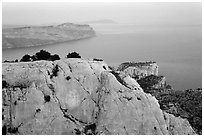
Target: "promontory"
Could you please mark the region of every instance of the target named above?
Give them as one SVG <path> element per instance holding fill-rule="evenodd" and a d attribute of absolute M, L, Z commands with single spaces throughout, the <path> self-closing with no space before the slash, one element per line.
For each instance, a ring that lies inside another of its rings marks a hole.
<path fill-rule="evenodd" d="M 45 45 L 58 43 L 81 39 L 88 38 L 95 36 L 95 31 L 88 25 L 82 25 L 70 23 L 64 23 L 64 24 L 53 26 L 30 26 L 11 28 L 4 28 L 2 32 L 2 45 L 3 49 L 6 48 L 10 48 L 27 47 Z"/>

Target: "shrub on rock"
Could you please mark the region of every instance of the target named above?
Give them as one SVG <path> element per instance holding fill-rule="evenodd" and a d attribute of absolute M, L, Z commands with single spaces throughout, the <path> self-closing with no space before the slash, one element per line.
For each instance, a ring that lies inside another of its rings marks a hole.
<path fill-rule="evenodd" d="M 23 62 L 34 61 L 43 60 L 47 60 L 51 61 L 60 60 L 59 54 L 58 56 L 57 54 L 51 55 L 52 54 L 45 50 L 44 50 L 40 50 L 40 51 L 35 54 L 36 55 L 31 56 L 27 54 L 23 56 L 23 58 L 19 61 Z"/>
<path fill-rule="evenodd" d="M 67 58 L 81 58 L 81 57 L 78 53 L 74 52 L 70 53 L 67 55 Z"/>
<path fill-rule="evenodd" d="M 27 62 L 32 61 L 32 59 L 30 55 L 26 54 L 27 55 L 24 55 L 20 61 L 23 62 Z"/>
<path fill-rule="evenodd" d="M 37 52 L 35 55 L 38 61 L 39 60 L 48 60 L 51 56 L 52 55 L 48 52 L 44 50 L 40 50 L 40 52 Z"/>
<path fill-rule="evenodd" d="M 60 60 L 60 59 L 59 55 L 55 54 L 56 55 L 51 55 L 50 59 L 51 61 Z"/>

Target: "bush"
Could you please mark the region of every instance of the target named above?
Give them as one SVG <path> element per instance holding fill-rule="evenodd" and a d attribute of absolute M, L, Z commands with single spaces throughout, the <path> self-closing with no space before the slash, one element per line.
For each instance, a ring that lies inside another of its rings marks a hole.
<path fill-rule="evenodd" d="M 56 55 L 51 55 L 50 59 L 51 61 L 60 60 L 60 59 L 59 55 L 55 54 Z"/>
<path fill-rule="evenodd" d="M 102 59 L 98 59 L 94 58 L 93 61 L 104 61 Z"/>
<path fill-rule="evenodd" d="M 51 61 L 60 60 L 60 59 L 59 55 L 56 54 L 52 55 L 48 52 L 44 50 L 40 50 L 40 52 L 37 52 L 35 55 L 31 56 L 27 54 L 23 56 L 21 60 L 19 60 L 23 62 L 34 61 L 43 60 L 47 60 Z M 17 61 L 16 59 L 15 63 Z"/>
<path fill-rule="evenodd" d="M 14 63 L 19 61 L 17 59 L 13 61 L 4 60 L 4 63 Z"/>
<path fill-rule="evenodd" d="M 8 86 L 8 83 L 4 80 L 2 80 L 2 89 L 5 88 L 9 87 Z"/>
<path fill-rule="evenodd" d="M 59 70 L 59 68 L 57 64 L 53 69 L 52 71 L 52 75 L 49 77 L 52 79 L 54 75 L 55 78 L 58 74 Z"/>
<path fill-rule="evenodd" d="M 67 58 L 81 58 L 81 57 L 78 53 L 74 52 L 70 53 L 67 55 Z"/>
<path fill-rule="evenodd" d="M 32 61 L 32 59 L 30 55 L 26 54 L 27 55 L 24 55 L 20 61 L 23 62 L 27 62 Z"/>
<path fill-rule="evenodd" d="M 40 52 L 37 52 L 35 55 L 36 59 L 39 60 L 49 60 L 51 58 L 51 54 L 48 52 L 44 50 L 40 50 Z"/>

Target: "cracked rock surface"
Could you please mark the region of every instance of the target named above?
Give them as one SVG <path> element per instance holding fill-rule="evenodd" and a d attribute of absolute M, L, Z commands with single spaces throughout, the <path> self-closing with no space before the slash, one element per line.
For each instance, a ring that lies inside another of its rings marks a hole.
<path fill-rule="evenodd" d="M 54 62 L 48 61 L 40 61 L 24 63 L 3 63 L 2 68 L 2 95 L 3 99 L 2 104 L 2 130 L 3 134 L 55 134 L 59 135 L 82 134 L 123 134 L 127 135 L 132 134 L 156 134 L 195 134 L 187 120 L 175 117 L 167 113 L 164 113 L 160 108 L 157 100 L 149 94 L 144 93 L 142 89 L 135 80 L 128 76 L 123 76 L 123 77 L 109 69 L 107 64 L 102 61 L 95 61 L 80 59 L 62 59 Z"/>

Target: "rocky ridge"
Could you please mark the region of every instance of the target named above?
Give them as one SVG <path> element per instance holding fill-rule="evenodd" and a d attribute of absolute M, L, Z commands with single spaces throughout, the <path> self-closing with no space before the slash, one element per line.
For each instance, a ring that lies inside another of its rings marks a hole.
<path fill-rule="evenodd" d="M 135 80 L 129 76 L 112 71 L 104 61 L 96 61 L 81 59 L 62 59 L 53 62 L 49 61 L 24 62 L 16 63 L 3 63 L 2 68 L 2 94 L 3 98 L 2 105 L 3 112 L 2 113 L 3 120 L 2 125 L 3 134 L 100 134 L 151 134 L 155 135 L 160 134 L 196 134 L 193 130 L 186 119 L 176 117 L 161 110 L 157 100 L 151 95 L 143 92 L 143 90 Z"/>
<path fill-rule="evenodd" d="M 53 26 L 31 26 L 12 28 L 7 28 L 3 29 L 2 34 L 2 47 L 5 48 L 11 48 L 24 47 L 37 46 L 65 42 L 73 40 L 77 40 L 81 39 L 88 38 L 95 36 L 95 31 L 88 25 L 81 25 L 70 23 L 64 23 L 64 24 Z"/>
<path fill-rule="evenodd" d="M 158 75 L 158 65 L 154 62 L 143 62 L 137 63 L 125 62 L 127 63 L 122 63 L 118 68 L 118 73 L 125 75 L 128 75 L 137 81 L 138 83 L 144 91 L 145 93 L 149 93 L 153 96 L 159 101 L 160 107 L 162 110 L 175 116 L 175 117 L 179 117 L 187 119 L 194 130 L 198 135 L 202 134 L 202 90 L 201 88 L 184 90 L 185 91 L 174 90 L 171 85 L 170 85 L 166 82 L 166 78 L 164 76 Z M 140 69 L 140 68 L 144 68 L 145 69 Z"/>

